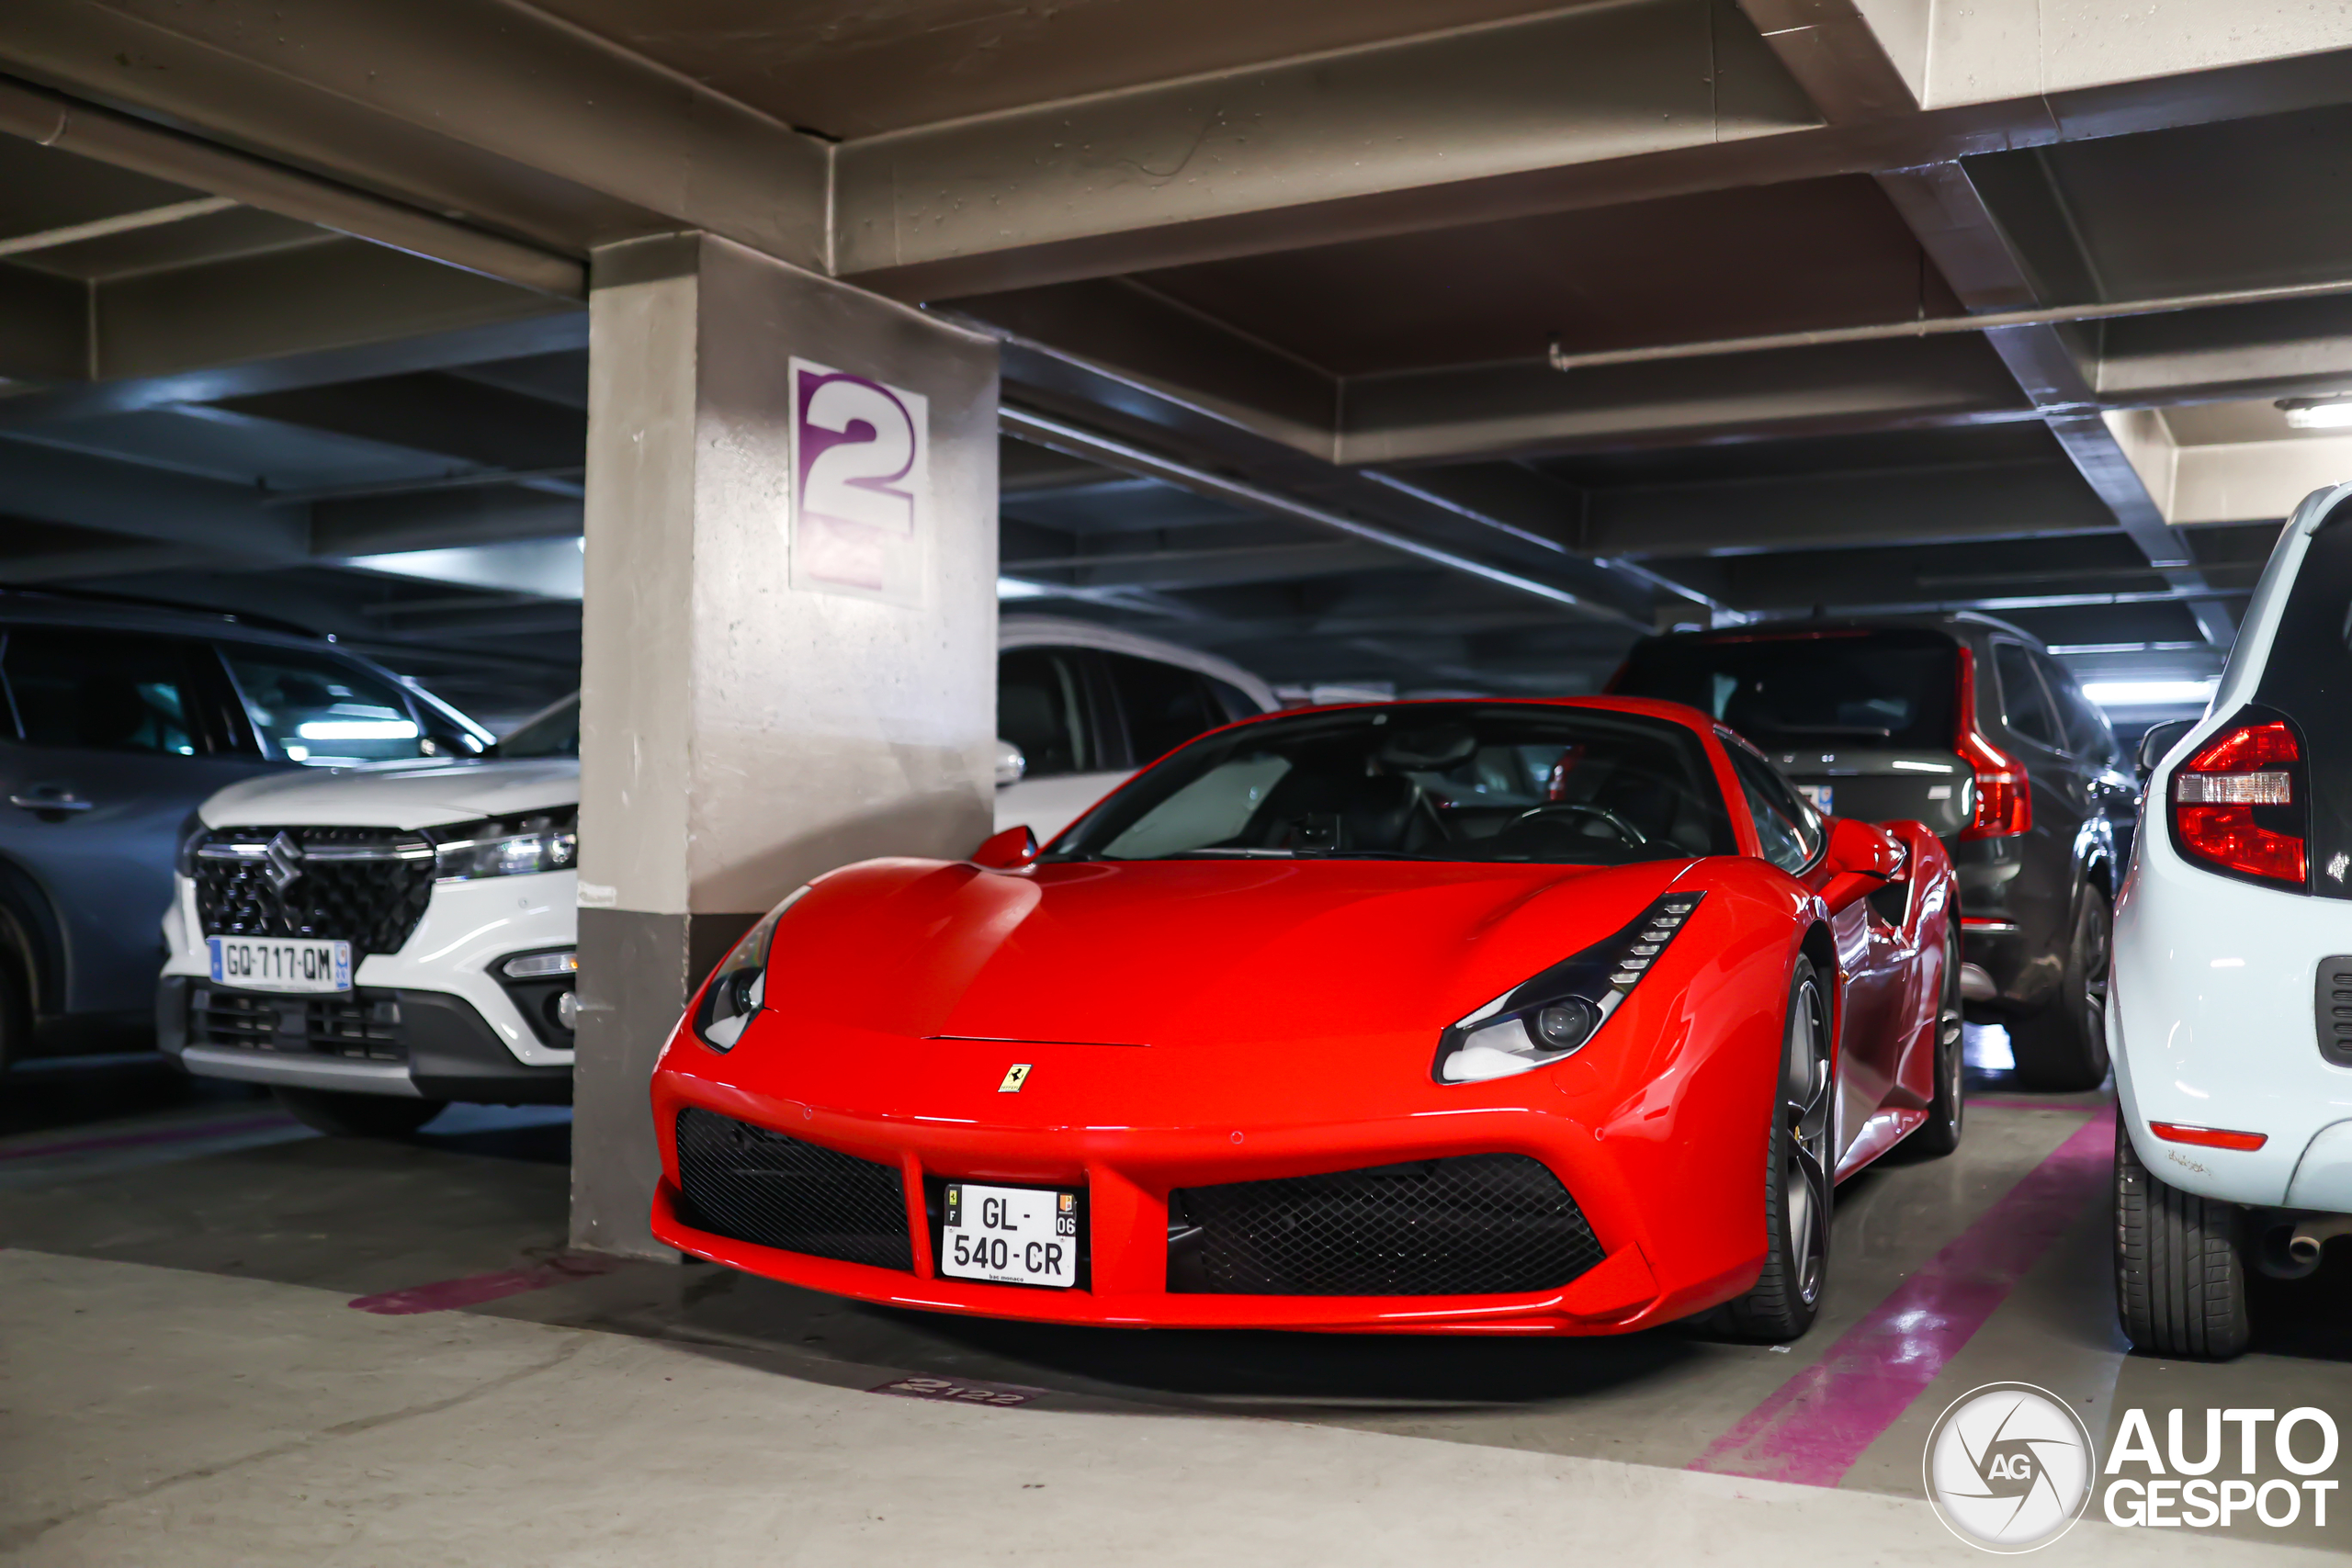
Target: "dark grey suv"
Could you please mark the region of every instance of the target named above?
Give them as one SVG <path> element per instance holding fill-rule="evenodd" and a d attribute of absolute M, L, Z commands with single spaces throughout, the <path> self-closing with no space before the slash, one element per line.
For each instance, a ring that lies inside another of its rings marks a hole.
<path fill-rule="evenodd" d="M 473 754 L 489 743 L 489 733 L 412 683 L 317 637 L 243 618 L 22 591 L 0 591 L 0 1067 L 27 1055 L 125 1043 L 150 1030 L 176 850 L 198 804 L 221 787 L 262 770 Z"/>
<path fill-rule="evenodd" d="M 2093 1088 L 2108 1072 L 2104 1019 L 2113 899 L 2138 814 L 2138 792 L 2106 718 L 2032 636 L 1992 618 L 1965 614 L 1748 627 L 1656 637 L 1638 642 L 1610 687 L 1614 694 L 1681 701 L 1711 714 L 1759 747 L 1826 812 L 1870 821 L 1912 818 L 1928 823 L 1948 844 L 1959 874 L 1964 948 L 1963 993 L 1973 1017 L 2007 1025 L 2019 1077 L 2041 1088 Z"/>

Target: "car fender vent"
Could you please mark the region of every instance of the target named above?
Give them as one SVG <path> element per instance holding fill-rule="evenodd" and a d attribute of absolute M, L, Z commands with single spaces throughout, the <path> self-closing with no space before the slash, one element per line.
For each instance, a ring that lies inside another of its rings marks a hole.
<path fill-rule="evenodd" d="M 2318 966 L 2315 1002 L 2316 1038 L 2321 1055 L 2332 1065 L 2352 1068 L 2352 955 L 2323 957 Z"/>

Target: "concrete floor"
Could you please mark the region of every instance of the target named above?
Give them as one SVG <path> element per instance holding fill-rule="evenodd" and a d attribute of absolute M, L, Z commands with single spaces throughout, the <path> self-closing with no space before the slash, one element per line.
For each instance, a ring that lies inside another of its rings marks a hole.
<path fill-rule="evenodd" d="M 1921 1441 L 1951 1399 L 1987 1381 L 2029 1381 L 2064 1395 L 2107 1436 L 2123 1408 L 2317 1404 L 2352 1418 L 2351 1266 L 2267 1292 L 2256 1351 L 2226 1369 L 2128 1357 L 2112 1326 L 2102 1161 L 2078 1158 L 2106 1111 L 2096 1097 L 2033 1100 L 1986 1079 L 1958 1156 L 1868 1172 L 1841 1190 L 1825 1317 L 1789 1350 L 1724 1345 L 1677 1328 L 1623 1339 L 1539 1342 L 1052 1329 L 867 1309 L 708 1267 L 617 1264 L 563 1254 L 569 1129 L 561 1112 L 458 1109 L 405 1144 L 322 1140 L 226 1085 L 191 1094 L 148 1062 L 13 1075 L 0 1124 L 0 1561 L 42 1563 L 985 1562 L 1557 1562 L 1565 1550 L 1649 1562 L 1973 1560 L 1919 1498 Z M 2046 1561 L 2340 1554 L 2352 1525 L 2124 1532 L 2093 1513 Z M 1826 1447 L 1809 1389 L 1843 1415 Z"/>

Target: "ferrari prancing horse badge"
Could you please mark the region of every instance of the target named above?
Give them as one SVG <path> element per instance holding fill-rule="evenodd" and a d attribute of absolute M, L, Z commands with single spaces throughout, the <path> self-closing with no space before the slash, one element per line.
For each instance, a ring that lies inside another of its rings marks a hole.
<path fill-rule="evenodd" d="M 1032 1069 L 1030 1064 L 1016 1064 L 1010 1066 L 999 1087 L 999 1093 L 1016 1093 L 1020 1091 Z"/>

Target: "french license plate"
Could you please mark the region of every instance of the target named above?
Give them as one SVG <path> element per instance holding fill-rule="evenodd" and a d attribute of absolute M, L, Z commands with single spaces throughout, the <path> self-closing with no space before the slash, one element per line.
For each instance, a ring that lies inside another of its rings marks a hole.
<path fill-rule="evenodd" d="M 1823 815 L 1835 815 L 1833 786 L 1828 784 L 1797 784 L 1798 791 Z"/>
<path fill-rule="evenodd" d="M 942 1275 L 994 1282 L 1070 1288 L 1077 1284 L 1079 1196 L 1075 1191 L 986 1186 L 967 1182 L 949 1182 L 945 1189 L 945 1210 L 938 1263 Z"/>
<path fill-rule="evenodd" d="M 348 941 L 212 938 L 209 940 L 211 979 L 221 985 L 254 990 L 292 993 L 334 993 L 352 990 L 352 947 Z"/>

